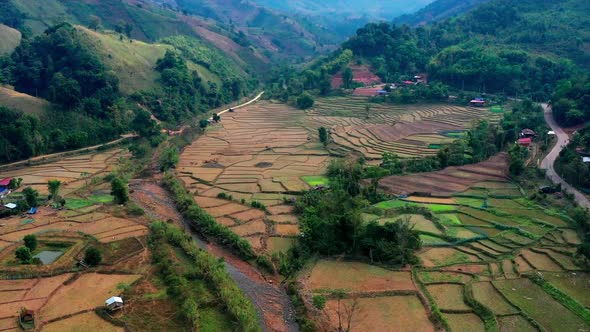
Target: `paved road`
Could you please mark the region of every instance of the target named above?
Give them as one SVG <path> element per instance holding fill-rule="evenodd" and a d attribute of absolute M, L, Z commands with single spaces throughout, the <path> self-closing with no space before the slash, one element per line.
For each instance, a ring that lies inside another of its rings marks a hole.
<path fill-rule="evenodd" d="M 266 92 L 262 91 L 256 97 L 249 101 L 245 103 L 229 108 L 222 111 L 216 114 L 220 115 L 225 114 L 223 113 L 229 112 L 230 109 L 236 109 L 241 108 L 255 102 L 259 99 L 261 98 L 261 96 Z M 214 119 L 211 116 L 210 120 Z"/>
<path fill-rule="evenodd" d="M 546 104 L 541 104 L 544 110 L 544 116 L 547 123 L 556 134 L 557 138 L 557 143 L 545 158 L 541 162 L 540 168 L 546 170 L 546 177 L 555 183 L 560 183 L 567 192 L 573 194 L 577 203 L 584 208 L 590 208 L 590 201 L 587 197 L 567 183 L 558 175 L 554 168 L 554 164 L 561 151 L 569 142 L 569 136 L 555 121 L 553 117 L 552 111 L 550 106 Z"/>

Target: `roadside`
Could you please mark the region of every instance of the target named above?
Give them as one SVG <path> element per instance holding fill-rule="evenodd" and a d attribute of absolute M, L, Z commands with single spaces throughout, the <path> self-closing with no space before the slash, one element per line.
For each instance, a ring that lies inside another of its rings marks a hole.
<path fill-rule="evenodd" d="M 553 148 L 541 162 L 540 168 L 546 170 L 546 175 L 548 179 L 557 184 L 559 184 L 569 193 L 573 194 L 576 202 L 583 208 L 590 208 L 590 201 L 586 196 L 563 180 L 556 172 L 554 166 L 555 162 L 561 151 L 564 148 L 569 144 L 569 136 L 554 120 L 551 107 L 547 104 L 541 104 L 544 110 L 544 114 L 545 120 L 549 126 L 555 133 L 557 137 L 557 142 Z"/>

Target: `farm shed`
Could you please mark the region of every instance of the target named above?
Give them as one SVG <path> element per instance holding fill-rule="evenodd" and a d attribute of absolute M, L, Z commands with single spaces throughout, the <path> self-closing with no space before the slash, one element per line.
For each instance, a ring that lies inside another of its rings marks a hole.
<path fill-rule="evenodd" d="M 9 209 L 13 209 L 17 207 L 17 205 L 13 203 L 10 203 L 6 204 L 3 206 Z"/>
<path fill-rule="evenodd" d="M 121 297 L 119 297 L 113 296 L 105 301 L 105 305 L 107 309 L 111 311 L 115 311 L 120 309 L 123 307 L 124 303 Z"/>
<path fill-rule="evenodd" d="M 587 164 L 590 163 L 590 157 L 582 157 L 582 159 L 583 163 Z"/>

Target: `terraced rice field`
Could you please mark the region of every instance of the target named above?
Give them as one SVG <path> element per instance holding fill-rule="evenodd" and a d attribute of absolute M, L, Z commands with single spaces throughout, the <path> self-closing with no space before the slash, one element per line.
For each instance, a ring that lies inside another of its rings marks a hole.
<path fill-rule="evenodd" d="M 484 181 L 507 181 L 507 155 L 502 153 L 489 159 L 489 160 L 476 164 L 457 167 L 449 167 L 441 171 L 405 176 L 392 176 L 386 177 L 379 181 L 379 188 L 390 194 L 397 195 L 417 193 L 427 193 L 438 196 L 449 196 L 455 193 L 460 193 L 466 191 L 475 184 Z"/>
<path fill-rule="evenodd" d="M 63 231 L 76 234 L 80 232 L 91 235 L 98 239 L 100 242 L 107 243 L 127 238 L 143 236 L 147 234 L 148 228 L 144 225 L 130 219 L 117 218 L 106 213 L 90 211 L 58 211 L 45 207 L 41 207 L 35 215 L 24 218 L 18 216 L 2 219 L 3 227 L 0 227 L 0 241 L 5 241 L 6 243 L 13 244 L 21 240 L 25 235 L 34 234 L 41 234 L 52 231 Z M 24 220 L 31 220 L 33 221 L 24 223 Z"/>
<path fill-rule="evenodd" d="M 393 152 L 399 156 L 408 158 L 435 155 L 437 150 L 429 147 L 432 143 L 437 145 L 451 143 L 453 138 L 446 136 L 447 132 L 460 132 L 470 128 L 477 120 L 486 119 L 492 123 L 497 123 L 502 115 L 495 114 L 486 109 L 461 107 L 441 104 L 423 105 L 400 105 L 370 104 L 365 97 L 331 97 L 317 100 L 313 111 L 308 112 L 313 122 L 310 126 L 315 127 L 323 126 L 331 129 L 331 138 L 334 144 L 329 147 L 335 153 L 347 154 L 353 152 L 360 154 L 369 160 L 381 160 L 383 152 Z M 365 109 L 367 104 L 370 108 L 368 115 Z"/>
<path fill-rule="evenodd" d="M 255 249 L 275 251 L 276 243 L 272 243 L 269 249 L 268 237 L 294 238 L 299 235 L 298 220 L 292 213 L 289 206 L 283 205 L 283 199 L 290 197 L 290 193 L 310 189 L 320 177 L 313 177 L 323 174 L 330 159 L 327 152 L 317 141 L 317 133 L 310 131 L 302 125 L 306 117 L 305 113 L 281 104 L 262 102 L 258 104 L 225 114 L 220 124 L 211 128 L 183 151 L 177 170 L 179 178 L 183 180 L 187 188 L 194 193 L 197 203 L 205 209 L 221 223 L 231 228 L 238 234 L 248 239 Z M 252 201 L 261 202 L 268 208 L 266 212 L 249 206 Z M 233 201 L 216 198 L 222 192 L 232 196 Z"/>
<path fill-rule="evenodd" d="M 4 171 L 0 171 L 0 178 L 12 177 L 23 179 L 21 188 L 32 187 L 37 190 L 43 195 L 48 194 L 47 182 L 54 179 L 62 181 L 62 186 L 60 190 L 61 195 L 66 195 L 71 193 L 82 187 L 94 177 L 108 174 L 112 170 L 117 166 L 119 158 L 124 158 L 129 155 L 123 149 L 113 149 L 104 152 L 68 157 L 57 161 L 44 164 Z"/>
<path fill-rule="evenodd" d="M 6 280 L 0 280 L 0 291 L 3 295 L 0 299 L 0 317 L 7 318 L 15 322 L 19 312 L 24 307 L 37 313 L 36 317 L 38 326 L 48 321 L 86 310 L 102 306 L 106 298 L 120 293 L 116 286 L 121 283 L 131 283 L 140 277 L 136 275 L 99 274 L 93 273 L 85 274 L 76 279 L 75 274 L 69 273 L 53 277 L 32 279 Z M 63 331 L 71 322 L 66 319 L 58 324 L 48 324 L 48 330 Z M 83 320 L 77 319 L 69 319 L 76 321 L 99 322 L 103 319 L 95 319 L 95 313 L 82 315 Z M 108 329 L 104 331 L 119 331 L 107 323 L 104 327 Z M 68 302 L 67 306 L 62 304 Z"/>

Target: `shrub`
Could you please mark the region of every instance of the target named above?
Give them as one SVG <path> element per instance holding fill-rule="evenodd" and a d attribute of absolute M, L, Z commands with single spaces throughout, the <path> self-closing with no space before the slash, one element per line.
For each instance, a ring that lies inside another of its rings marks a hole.
<path fill-rule="evenodd" d="M 123 180 L 117 177 L 115 177 L 111 182 L 111 194 L 112 196 L 113 194 L 115 203 L 120 204 L 124 204 L 128 202 L 129 198 L 128 190 L 127 185 Z"/>
<path fill-rule="evenodd" d="M 30 262 L 32 258 L 31 250 L 27 247 L 25 246 L 21 246 L 15 251 L 15 255 L 17 259 L 18 259 L 24 264 L 30 263 Z"/>
<path fill-rule="evenodd" d="M 25 246 L 31 250 L 29 251 L 34 251 L 37 247 L 37 239 L 35 235 L 31 234 L 30 235 L 26 235 L 23 240 L 24 240 Z"/>
<path fill-rule="evenodd" d="M 304 109 L 312 108 L 315 102 L 314 98 L 309 94 L 307 92 L 303 92 L 296 100 L 297 108 Z"/>
<path fill-rule="evenodd" d="M 85 251 L 84 262 L 89 265 L 92 266 L 97 266 L 102 260 L 102 254 L 97 248 L 91 247 Z"/>

